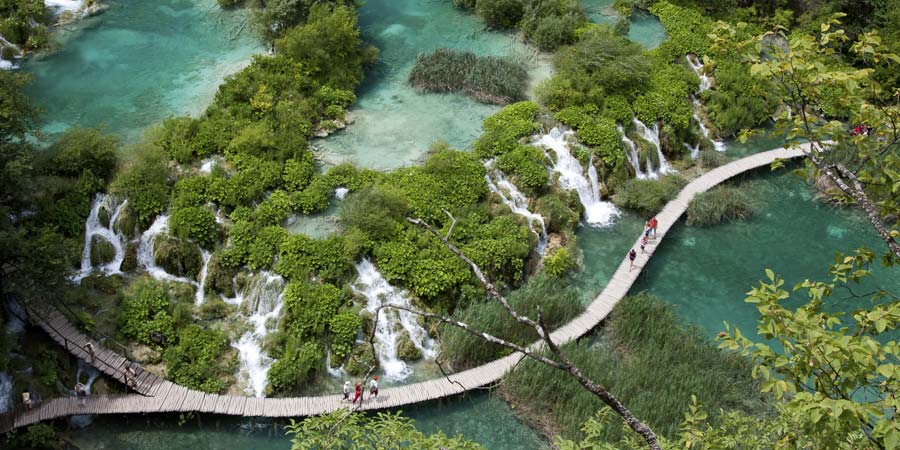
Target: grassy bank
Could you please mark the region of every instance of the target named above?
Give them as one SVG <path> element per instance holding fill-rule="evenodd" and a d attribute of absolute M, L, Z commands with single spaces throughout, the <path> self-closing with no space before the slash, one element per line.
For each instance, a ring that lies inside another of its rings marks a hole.
<path fill-rule="evenodd" d="M 566 353 L 589 377 L 607 387 L 640 418 L 651 425 L 658 434 L 674 436 L 694 393 L 710 411 L 737 410 L 751 413 L 762 411 L 765 405 L 750 374 L 750 363 L 736 354 L 720 351 L 696 329 L 683 326 L 671 306 L 650 295 L 642 294 L 626 298 L 619 304 L 594 338 L 565 346 Z M 556 430 L 565 438 L 582 438 L 581 424 L 604 406 L 600 401 L 585 390 L 573 379 L 552 368 L 526 360 L 509 375 L 502 387 L 505 396 L 521 411 L 526 411 L 525 418 L 545 430 Z M 622 426 L 617 422 L 605 430 L 605 437 L 613 441 L 621 436 Z"/>

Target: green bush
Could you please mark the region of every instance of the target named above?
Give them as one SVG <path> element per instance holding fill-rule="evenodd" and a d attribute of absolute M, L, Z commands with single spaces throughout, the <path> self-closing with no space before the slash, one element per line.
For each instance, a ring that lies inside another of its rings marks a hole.
<path fill-rule="evenodd" d="M 298 158 L 285 161 L 283 176 L 283 186 L 290 191 L 301 191 L 305 189 L 312 180 L 316 172 L 315 162 L 311 152 L 302 152 Z"/>
<path fill-rule="evenodd" d="M 534 211 L 542 215 L 548 232 L 555 233 L 573 230 L 579 222 L 581 205 L 577 195 L 569 191 L 565 192 L 555 192 L 544 195 L 536 200 Z"/>
<path fill-rule="evenodd" d="M 531 0 L 526 3 L 521 24 L 521 28 L 527 41 L 543 51 L 553 51 L 562 46 L 574 43 L 576 39 L 576 31 L 587 23 L 587 17 L 580 2 L 576 0 Z"/>
<path fill-rule="evenodd" d="M 220 296 L 208 296 L 200 307 L 199 310 L 199 317 L 204 320 L 210 320 L 223 319 L 229 316 L 236 309 L 235 306 L 228 304 Z"/>
<path fill-rule="evenodd" d="M 258 226 L 273 226 L 280 225 L 289 217 L 292 210 L 293 203 L 291 197 L 285 191 L 277 190 L 257 206 L 254 212 L 254 217 L 255 221 Z"/>
<path fill-rule="evenodd" d="M 687 217 L 687 224 L 691 226 L 708 226 L 727 221 L 745 220 L 757 213 L 760 207 L 759 203 L 752 194 L 749 186 L 718 186 L 709 191 L 698 194 L 691 200 L 686 213 Z"/>
<path fill-rule="evenodd" d="M 506 104 L 523 99 L 528 85 L 528 74 L 523 64 L 507 58 L 491 56 L 479 56 L 472 52 L 440 48 L 429 54 L 419 53 L 408 78 L 411 85 L 422 91 L 431 92 L 462 92 L 483 103 L 492 104 Z"/>
<path fill-rule="evenodd" d="M 217 0 L 217 2 L 221 8 L 230 8 L 235 7 L 240 5 L 245 1 L 243 0 Z"/>
<path fill-rule="evenodd" d="M 136 214 L 142 227 L 148 226 L 156 216 L 165 210 L 169 196 L 167 163 L 165 154 L 154 146 L 143 145 L 134 149 L 132 160 L 126 162 L 124 167 L 120 170 L 111 185 L 111 190 L 127 198 L 129 202 L 129 209 Z"/>
<path fill-rule="evenodd" d="M 514 178 L 516 186 L 532 197 L 538 195 L 547 187 L 549 176 L 544 160 L 545 156 L 543 150 L 534 146 L 527 146 L 519 145 L 516 149 L 497 157 L 497 167 Z"/>
<path fill-rule="evenodd" d="M 175 209 L 170 216 L 169 223 L 170 229 L 172 234 L 182 240 L 190 240 L 207 249 L 212 248 L 218 237 L 218 227 L 215 216 L 208 208 L 201 206 L 195 206 Z"/>
<path fill-rule="evenodd" d="M 573 106 L 565 108 L 556 113 L 555 117 L 562 122 L 576 129 L 576 135 L 581 142 L 596 149 L 599 157 L 607 167 L 614 167 L 625 159 L 621 144 L 621 138 L 617 130 L 615 121 L 611 118 L 599 116 L 599 108 L 595 105 L 591 104 L 583 106 Z"/>
<path fill-rule="evenodd" d="M 269 384 L 268 388 L 272 393 L 286 395 L 298 393 L 305 384 L 314 378 L 324 364 L 324 350 L 318 342 L 310 341 L 300 343 L 296 338 L 290 338 L 283 356 L 274 362 L 267 375 Z"/>
<path fill-rule="evenodd" d="M 392 189 L 373 186 L 348 197 L 341 205 L 340 214 L 341 223 L 346 227 L 361 230 L 372 241 L 385 241 L 389 240 L 403 229 L 408 207 L 402 196 Z"/>
<path fill-rule="evenodd" d="M 205 176 L 188 176 L 177 181 L 174 185 L 171 204 L 172 208 L 199 207 L 205 206 L 209 200 L 207 192 L 211 183 L 211 177 Z"/>
<path fill-rule="evenodd" d="M 21 437 L 17 440 L 24 444 L 22 448 L 47 449 L 55 449 L 60 447 L 58 438 L 55 431 L 51 425 L 45 424 L 35 424 L 29 426 Z"/>
<path fill-rule="evenodd" d="M 544 260 L 544 272 L 549 276 L 553 278 L 561 278 L 575 269 L 579 265 L 567 247 L 559 247 L 550 253 Z"/>
<path fill-rule="evenodd" d="M 710 169 L 721 166 L 729 162 L 729 158 L 721 152 L 713 150 L 702 150 L 698 156 L 697 161 L 700 166 L 705 169 Z"/>
<path fill-rule="evenodd" d="M 645 214 L 657 212 L 669 201 L 675 198 L 686 182 L 678 175 L 665 175 L 658 180 L 646 179 L 631 179 L 622 184 L 612 198 L 614 203 L 618 206 Z"/>
<path fill-rule="evenodd" d="M 153 132 L 154 136 L 153 143 L 158 146 L 169 155 L 169 158 L 182 163 L 189 162 L 195 157 L 192 142 L 193 137 L 197 133 L 199 125 L 199 120 L 188 117 L 172 117 L 163 121 Z"/>
<path fill-rule="evenodd" d="M 334 189 L 330 181 L 325 176 L 315 175 L 311 183 L 302 191 L 292 194 L 291 199 L 295 209 L 305 214 L 311 214 L 317 212 L 324 211 L 329 205 L 334 192 Z"/>
<path fill-rule="evenodd" d="M 598 338 L 566 345 L 563 349 L 574 363 L 590 378 L 613 392 L 636 416 L 641 418 L 659 434 L 666 437 L 674 437 L 694 394 L 710 411 L 731 410 L 759 413 L 765 410 L 762 397 L 751 375 L 751 363 L 736 353 L 719 351 L 697 328 L 685 328 L 671 306 L 660 300 L 645 294 L 623 298 L 605 323 Z M 585 419 L 603 407 L 603 403 L 570 376 L 560 376 L 559 370 L 527 359 L 519 365 L 506 380 L 503 387 L 529 411 L 549 412 L 549 418 L 564 438 L 581 438 L 583 434 L 580 428 Z M 603 429 L 603 437 L 613 443 L 622 433 L 622 422 L 616 421 L 616 425 Z"/>
<path fill-rule="evenodd" d="M 341 361 L 350 354 L 354 343 L 362 325 L 362 319 L 358 313 L 348 310 L 337 314 L 332 317 L 329 323 L 329 327 L 331 334 L 331 352 L 335 361 Z"/>
<path fill-rule="evenodd" d="M 492 28 L 506 29 L 515 27 L 521 19 L 524 13 L 524 7 L 523 0 L 478 0 L 475 6 L 476 13 L 482 17 L 487 25 Z"/>
<path fill-rule="evenodd" d="M 319 336 L 324 335 L 326 329 L 342 304 L 346 301 L 341 290 L 332 284 L 301 281 L 292 281 L 284 288 L 284 296 L 285 314 L 282 320 L 282 329 L 288 332 L 293 336 Z"/>
<path fill-rule="evenodd" d="M 228 353 L 229 347 L 227 338 L 222 332 L 214 329 L 204 328 L 197 325 L 190 325 L 179 331 L 177 344 L 170 347 L 164 353 L 168 376 L 172 381 L 180 385 L 210 393 L 220 393 L 228 386 L 231 374 L 235 367 L 236 360 L 233 353 Z"/>
<path fill-rule="evenodd" d="M 295 280 L 299 280 L 312 275 L 321 280 L 330 281 L 340 281 L 353 269 L 353 256 L 345 247 L 344 239 L 340 236 L 333 235 L 321 240 L 315 240 L 304 235 L 290 235 L 283 240 L 279 247 L 277 271 L 284 276 Z"/>
<path fill-rule="evenodd" d="M 95 129 L 75 128 L 67 129 L 46 151 L 52 155 L 51 166 L 49 172 L 72 177 L 78 177 L 87 172 L 106 181 L 112 175 L 117 163 L 116 149 L 117 141 L 114 137 L 106 135 Z"/>
<path fill-rule="evenodd" d="M 131 338 L 146 344 L 160 344 L 151 339 L 151 335 L 156 334 L 163 336 L 169 342 L 173 341 L 175 337 L 174 323 L 171 315 L 173 303 L 166 289 L 155 280 L 146 277 L 137 280 L 122 294 L 121 301 L 122 305 L 119 315 L 122 333 Z"/>

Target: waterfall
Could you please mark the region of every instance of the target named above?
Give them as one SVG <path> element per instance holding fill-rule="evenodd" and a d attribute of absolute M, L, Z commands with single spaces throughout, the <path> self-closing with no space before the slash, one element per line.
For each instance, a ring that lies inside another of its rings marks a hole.
<path fill-rule="evenodd" d="M 13 389 L 13 384 L 11 375 L 5 372 L 0 372 L 0 413 L 6 412 L 13 407 L 13 401 L 12 397 Z"/>
<path fill-rule="evenodd" d="M 115 251 L 113 260 L 107 264 L 101 265 L 98 269 L 107 274 L 114 274 L 121 273 L 120 267 L 124 257 L 124 251 L 127 239 L 122 233 L 113 230 L 116 222 L 127 204 L 127 199 L 118 205 L 115 197 L 105 194 L 98 194 L 94 200 L 88 217 L 85 224 L 85 235 L 80 272 L 72 279 L 77 282 L 81 280 L 92 272 L 91 254 L 93 239 L 96 236 L 111 244 Z M 112 213 L 108 224 L 102 225 L 99 216 L 102 209 Z"/>
<path fill-rule="evenodd" d="M 344 187 L 337 187 L 334 192 L 334 196 L 339 200 L 343 200 L 349 192 L 349 189 L 348 189 Z"/>
<path fill-rule="evenodd" d="M 542 256 L 548 242 L 545 221 L 541 215 L 530 211 L 527 204 L 528 200 L 523 193 L 520 192 L 515 185 L 508 180 L 500 170 L 493 169 L 493 160 L 489 160 L 483 164 L 487 170 L 485 177 L 488 189 L 492 192 L 500 196 L 502 202 L 510 208 L 512 212 L 525 218 L 531 231 L 539 236 L 536 252 Z M 540 230 L 535 230 L 535 224 L 539 224 Z M 596 177 L 596 170 L 594 174 Z"/>
<path fill-rule="evenodd" d="M 84 4 L 84 0 L 44 0 L 44 3 L 48 8 L 53 9 L 58 13 L 65 11 L 74 12 L 72 13 L 82 10 Z"/>
<path fill-rule="evenodd" d="M 137 257 L 138 265 L 156 280 L 171 281 L 190 284 L 196 288 L 195 301 L 196 305 L 201 305 L 205 298 L 205 281 L 207 274 L 209 262 L 211 258 L 211 253 L 205 250 L 201 249 L 202 264 L 200 274 L 200 282 L 191 279 L 170 274 L 155 263 L 154 254 L 154 243 L 157 237 L 168 232 L 168 223 L 169 217 L 166 215 L 160 215 L 155 220 L 151 226 L 140 236 L 139 246 L 137 252 Z"/>
<path fill-rule="evenodd" d="M 412 373 L 412 369 L 398 357 L 399 336 L 405 331 L 415 346 L 427 360 L 436 357 L 435 343 L 417 321 L 417 316 L 407 311 L 385 308 L 378 313 L 375 326 L 375 346 L 378 359 L 385 378 L 391 381 L 398 381 L 406 378 Z M 368 258 L 355 265 L 359 275 L 353 289 L 367 299 L 366 310 L 373 315 L 382 304 L 412 307 L 412 303 L 407 293 L 390 285 L 378 271 L 374 264 Z"/>
<path fill-rule="evenodd" d="M 331 360 L 331 353 L 328 348 L 326 351 L 326 372 L 331 376 L 335 378 L 346 378 L 347 374 L 343 367 L 333 368 Z"/>
<path fill-rule="evenodd" d="M 692 95 L 691 97 L 694 108 L 693 119 L 697 122 L 703 137 L 709 139 L 713 142 L 714 148 L 717 151 L 722 152 L 727 150 L 727 144 L 720 140 L 713 139 L 709 130 L 706 126 L 704 121 L 700 114 L 702 110 L 702 105 L 699 99 Z M 696 158 L 699 153 L 700 142 L 699 142 L 693 147 L 689 146 L 685 144 L 686 147 L 692 150 L 691 158 Z"/>
<path fill-rule="evenodd" d="M 658 169 L 654 170 L 651 160 L 647 157 L 646 164 L 646 177 L 655 179 L 662 175 L 675 172 L 668 164 L 661 150 L 659 131 L 659 127 L 658 123 L 654 123 L 652 129 L 648 127 L 636 117 L 632 119 L 636 130 L 643 138 L 651 143 L 655 147 L 659 161 L 659 165 Z"/>
<path fill-rule="evenodd" d="M 556 161 L 550 170 L 559 174 L 559 184 L 564 189 L 575 189 L 584 208 L 587 223 L 592 226 L 600 227 L 611 225 L 616 217 L 620 215 L 620 211 L 610 202 L 603 201 L 599 192 L 598 183 L 590 181 L 584 174 L 584 169 L 581 164 L 571 153 L 566 140 L 567 136 L 573 135 L 573 131 L 562 131 L 554 127 L 550 133 L 536 137 L 534 145 L 545 148 L 553 149 L 556 155 Z M 593 176 L 596 178 L 596 171 Z"/>
<path fill-rule="evenodd" d="M 685 56 L 689 65 L 693 71 L 698 77 L 700 80 L 699 92 L 703 92 L 710 89 L 711 85 L 709 77 L 702 72 L 703 68 L 703 64 L 696 55 L 690 54 Z"/>
<path fill-rule="evenodd" d="M 4 60 L 2 56 L 2 51 L 4 47 L 8 47 L 14 49 L 18 55 L 17 57 L 21 57 L 21 49 L 7 40 L 0 34 L 0 70 L 6 70 L 17 69 L 19 66 L 12 61 L 8 60 Z"/>
<path fill-rule="evenodd" d="M 277 319 L 283 307 L 283 294 L 284 282 L 283 277 L 264 271 L 252 277 L 242 292 L 234 300 L 228 300 L 229 303 L 244 303 L 248 315 L 247 320 L 252 324 L 253 329 L 243 334 L 237 343 L 231 345 L 239 351 L 240 366 L 238 378 L 246 384 L 245 392 L 256 397 L 263 397 L 267 383 L 267 373 L 275 361 L 265 353 L 261 346 L 263 339 L 269 332 L 267 321 Z"/>
<path fill-rule="evenodd" d="M 617 129 L 620 135 L 622 142 L 626 149 L 626 158 L 634 170 L 635 170 L 636 178 L 641 179 L 649 178 L 646 174 L 644 174 L 640 166 L 639 156 L 637 150 L 636 144 L 626 134 L 622 126 L 617 124 Z"/>

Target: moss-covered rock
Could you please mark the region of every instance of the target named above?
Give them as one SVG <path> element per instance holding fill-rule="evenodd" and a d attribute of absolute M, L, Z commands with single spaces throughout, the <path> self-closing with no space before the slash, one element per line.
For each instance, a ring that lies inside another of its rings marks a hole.
<path fill-rule="evenodd" d="M 200 249 L 197 245 L 187 241 L 183 241 L 167 235 L 162 235 L 157 237 L 154 243 L 154 262 L 170 274 L 182 277 L 197 279 L 199 275 L 202 265 L 202 258 Z"/>
<path fill-rule="evenodd" d="M 139 235 L 138 222 L 138 217 L 131 207 L 127 206 L 126 205 L 120 213 L 115 224 L 113 226 L 114 231 L 122 234 L 129 238 L 135 238 Z"/>
<path fill-rule="evenodd" d="M 344 365 L 345 370 L 351 375 L 356 376 L 363 375 L 367 373 L 370 367 L 374 366 L 378 367 L 378 361 L 374 354 L 371 350 L 371 346 L 367 343 L 361 344 L 355 346 L 350 356 Z"/>
<path fill-rule="evenodd" d="M 125 247 L 124 252 L 123 259 L 119 269 L 123 272 L 130 272 L 138 268 L 138 263 L 137 253 L 139 244 L 136 242 L 129 242 Z"/>
<path fill-rule="evenodd" d="M 398 339 L 398 357 L 403 360 L 410 361 L 418 360 L 422 358 L 422 353 L 415 345 L 407 333 L 403 333 Z"/>
<path fill-rule="evenodd" d="M 230 267 L 224 264 L 220 252 L 216 252 L 212 256 L 208 265 L 206 283 L 205 288 L 207 292 L 213 292 L 221 294 L 226 297 L 231 298 L 235 296 L 234 279 L 239 269 Z"/>
<path fill-rule="evenodd" d="M 115 248 L 112 243 L 101 237 L 95 235 L 91 241 L 90 261 L 93 266 L 110 263 L 115 259 Z"/>
<path fill-rule="evenodd" d="M 215 296 L 209 296 L 199 308 L 199 315 L 202 320 L 211 320 L 222 319 L 227 317 L 235 311 L 235 306 L 227 304 L 221 297 Z"/>
<path fill-rule="evenodd" d="M 100 206 L 98 213 L 98 220 L 102 226 L 108 228 L 110 224 L 110 220 L 111 214 L 109 210 L 104 206 Z"/>

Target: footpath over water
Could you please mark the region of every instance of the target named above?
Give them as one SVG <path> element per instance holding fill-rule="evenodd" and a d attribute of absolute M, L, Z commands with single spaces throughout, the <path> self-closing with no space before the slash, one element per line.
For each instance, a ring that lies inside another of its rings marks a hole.
<path fill-rule="evenodd" d="M 80 414 L 123 414 L 169 412 L 195 412 L 254 417 L 298 417 L 322 414 L 349 407 L 348 403 L 341 401 L 342 395 L 332 395 L 286 398 L 259 398 L 210 394 L 190 389 L 162 379 L 145 371 L 126 381 L 126 369 L 131 362 L 121 355 L 100 345 L 80 332 L 57 310 L 29 311 L 32 320 L 72 354 L 90 363 L 99 370 L 121 382 L 129 381 L 134 394 L 91 396 L 84 400 L 71 397 L 49 399 L 28 409 L 18 406 L 11 411 L 0 415 L 0 433 L 46 420 Z M 583 336 L 604 320 L 618 302 L 625 297 L 662 240 L 685 211 L 693 197 L 739 174 L 768 165 L 779 159 L 790 159 L 803 156 L 802 149 L 779 148 L 745 157 L 714 169 L 693 180 L 656 216 L 659 222 L 657 237 L 647 248 L 647 253 L 638 253 L 634 269 L 630 270 L 626 255 L 604 289 L 580 315 L 550 334 L 554 342 L 563 344 Z M 366 400 L 359 408 L 365 410 L 391 408 L 451 396 L 496 382 L 514 367 L 525 355 L 516 353 L 480 366 L 441 378 L 401 386 L 382 389 L 377 400 Z M 87 342 L 94 342 L 95 349 L 93 361 L 85 349 Z M 641 235 L 637 237 L 633 248 L 639 247 Z M 536 348 L 542 344 L 536 341 L 530 348 Z"/>

